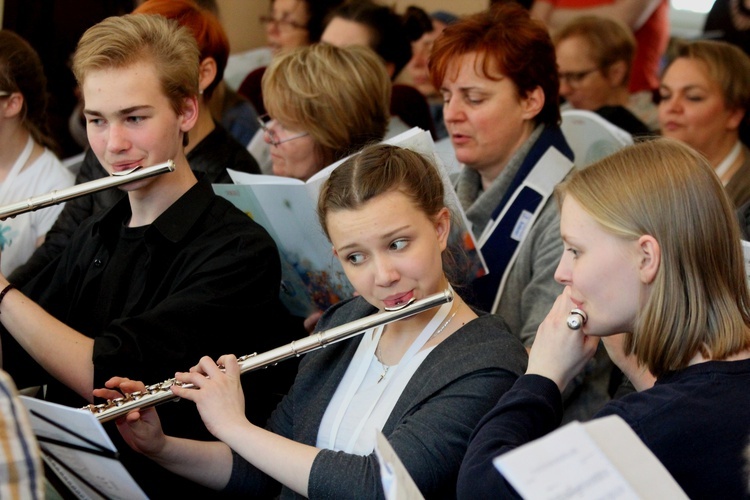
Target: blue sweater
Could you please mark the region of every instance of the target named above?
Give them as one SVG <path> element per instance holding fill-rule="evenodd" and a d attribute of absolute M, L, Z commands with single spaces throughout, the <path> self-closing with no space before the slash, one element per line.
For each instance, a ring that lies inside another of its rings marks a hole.
<path fill-rule="evenodd" d="M 663 375 L 651 389 L 631 394 L 607 403 L 594 417 L 617 414 L 627 422 L 673 476 L 690 498 L 748 498 L 743 452 L 750 440 L 750 360 L 729 362 L 710 361 Z M 556 385 L 549 379 L 536 375 L 523 375 L 499 401 L 493 410 L 484 417 L 475 430 L 459 475 L 458 498 L 497 498 L 517 495 L 492 465 L 492 458 L 553 431 L 559 424 L 562 414 L 562 401 Z"/>

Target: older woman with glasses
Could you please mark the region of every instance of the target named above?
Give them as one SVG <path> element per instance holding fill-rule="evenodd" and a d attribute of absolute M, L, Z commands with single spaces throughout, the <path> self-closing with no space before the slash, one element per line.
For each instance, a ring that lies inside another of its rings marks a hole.
<path fill-rule="evenodd" d="M 325 44 L 315 44 L 279 54 L 267 69 L 263 78 L 263 94 L 267 97 L 268 114 L 261 117 L 261 126 L 272 166 L 272 174 L 306 180 L 325 166 L 358 151 L 368 143 L 382 141 L 389 121 L 390 81 L 383 64 L 371 49 L 359 46 L 340 48 Z"/>
<path fill-rule="evenodd" d="M 588 15 L 575 18 L 553 34 L 560 80 L 560 94 L 571 108 L 593 111 L 617 126 L 636 136 L 650 134 L 649 128 L 627 108 L 630 96 L 628 85 L 636 44 L 635 39 L 630 29 L 622 23 L 613 19 Z"/>

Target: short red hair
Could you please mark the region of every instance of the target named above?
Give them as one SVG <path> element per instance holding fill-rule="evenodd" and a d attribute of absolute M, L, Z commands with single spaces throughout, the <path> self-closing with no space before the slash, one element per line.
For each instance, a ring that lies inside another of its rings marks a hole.
<path fill-rule="evenodd" d="M 540 86 L 546 99 L 543 108 L 535 118 L 535 122 L 553 126 L 560 124 L 559 97 L 559 82 L 554 45 L 546 28 L 541 22 L 531 19 L 527 10 L 515 2 L 498 3 L 486 10 L 462 19 L 446 28 L 434 43 L 429 62 L 430 75 L 433 86 L 438 89 L 442 87 L 448 66 L 457 58 L 468 53 L 477 53 L 482 68 L 475 68 L 487 79 L 498 80 L 501 74 L 510 79 L 515 85 L 519 95 L 524 95 Z"/>
<path fill-rule="evenodd" d="M 214 80 L 204 91 L 204 97 L 209 100 L 217 85 L 222 81 L 229 55 L 230 49 L 228 38 L 218 18 L 210 11 L 200 6 L 192 0 L 148 0 L 133 10 L 133 14 L 148 14 L 159 15 L 176 21 L 190 30 L 198 44 L 201 62 L 209 56 L 215 60 L 217 67 L 217 74 Z"/>

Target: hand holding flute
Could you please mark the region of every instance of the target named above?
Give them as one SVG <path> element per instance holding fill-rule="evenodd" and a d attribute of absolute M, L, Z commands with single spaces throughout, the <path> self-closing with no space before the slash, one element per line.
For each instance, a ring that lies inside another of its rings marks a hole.
<path fill-rule="evenodd" d="M 239 425 L 246 423 L 244 395 L 240 381 L 241 372 L 237 358 L 233 355 L 224 355 L 215 362 L 208 356 L 204 356 L 196 366 L 190 368 L 189 372 L 179 372 L 174 376 L 177 383 L 170 387 L 175 397 L 189 400 L 195 403 L 209 432 L 221 440 L 218 432 L 232 428 L 232 424 Z M 118 428 L 124 440 L 134 450 L 147 456 L 157 456 L 164 447 L 168 438 L 164 433 L 157 411 L 152 406 L 142 407 L 135 406 L 132 410 L 125 414 L 122 420 L 118 421 Z M 93 394 L 97 397 L 111 399 L 120 398 L 124 394 L 129 394 L 146 391 L 146 387 L 143 382 L 121 377 L 113 377 L 105 383 L 106 388 L 93 390 Z"/>
<path fill-rule="evenodd" d="M 153 456 L 157 454 L 164 448 L 167 437 L 163 431 L 160 419 L 157 413 L 152 407 L 141 409 L 137 408 L 126 414 L 122 420 L 117 422 L 119 432 L 127 444 L 134 450 L 146 456 Z M 122 397 L 122 395 L 142 391 L 146 388 L 143 382 L 131 380 L 123 377 L 113 377 L 105 383 L 106 388 L 95 389 L 92 394 L 97 397 L 111 399 Z"/>

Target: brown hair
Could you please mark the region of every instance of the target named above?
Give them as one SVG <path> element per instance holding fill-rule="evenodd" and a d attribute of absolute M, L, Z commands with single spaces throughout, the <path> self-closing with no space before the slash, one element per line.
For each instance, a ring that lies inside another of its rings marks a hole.
<path fill-rule="evenodd" d="M 718 84 L 721 90 L 726 108 L 730 110 L 744 109 L 745 113 L 740 126 L 740 133 L 745 139 L 750 127 L 750 117 L 748 112 L 750 108 L 750 57 L 737 46 L 731 43 L 715 40 L 695 40 L 693 41 L 679 41 L 675 45 L 671 62 L 678 58 L 683 58 L 695 60 L 702 62 L 707 70 L 708 76 Z M 669 66 L 664 69 L 665 73 Z"/>
<path fill-rule="evenodd" d="M 384 144 L 367 146 L 358 154 L 354 155 L 333 170 L 321 189 L 318 200 L 317 212 L 320 224 L 328 237 L 328 230 L 326 218 L 329 212 L 343 210 L 356 210 L 368 201 L 384 193 L 397 190 L 408 196 L 417 207 L 430 217 L 435 216 L 444 206 L 444 185 L 436 167 L 424 156 L 408 149 Z"/>
<path fill-rule="evenodd" d="M 578 37 L 584 40 L 588 46 L 589 53 L 599 69 L 606 70 L 613 64 L 623 60 L 627 66 L 627 70 L 623 78 L 622 85 L 627 86 L 629 80 L 630 72 L 636 48 L 636 41 L 631 29 L 620 21 L 610 18 L 598 16 L 584 15 L 575 18 L 555 32 L 553 36 L 553 41 L 556 47 L 561 41 L 569 38 Z"/>
<path fill-rule="evenodd" d="M 366 47 L 354 46 L 341 48 L 326 44 L 314 44 L 287 51 L 276 56 L 262 77 L 262 90 L 268 113 L 286 126 L 308 132 L 314 140 L 324 166 L 360 150 L 364 145 L 382 140 L 388 127 L 391 90 L 391 84 L 383 64 L 372 50 Z"/>
<path fill-rule="evenodd" d="M 17 92 L 23 94 L 23 108 L 21 112 L 21 123 L 30 133 L 34 141 L 58 154 L 58 146 L 51 135 L 48 121 L 47 106 L 48 102 L 47 81 L 41 60 L 38 54 L 28 42 L 16 33 L 3 28 L 0 32 L 0 91 L 5 91 L 10 93 Z"/>

